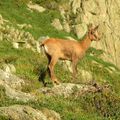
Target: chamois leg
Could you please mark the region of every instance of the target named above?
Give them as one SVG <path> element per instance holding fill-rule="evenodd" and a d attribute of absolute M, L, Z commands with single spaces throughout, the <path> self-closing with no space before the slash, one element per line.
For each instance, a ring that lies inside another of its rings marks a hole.
<path fill-rule="evenodd" d="M 74 59 L 72 62 L 73 75 L 73 79 L 74 77 L 76 79 L 77 67 L 78 59 Z"/>
<path fill-rule="evenodd" d="M 47 65 L 46 74 L 48 71 L 49 77 L 50 75 L 49 65 L 51 61 L 51 56 L 47 54 L 46 55 L 48 59 L 48 64 Z"/>
<path fill-rule="evenodd" d="M 48 73 L 50 77 L 50 72 L 48 66 L 50 64 L 51 58 L 47 53 L 46 55 L 48 59 L 48 64 L 46 69 L 45 70 L 41 70 L 40 73 L 39 77 L 39 81 L 42 81 L 43 84 L 46 88 L 47 83 L 45 82 L 45 78 L 47 74 Z"/>
<path fill-rule="evenodd" d="M 55 84 L 59 84 L 59 82 L 56 77 L 54 71 L 54 67 L 58 60 L 58 58 L 56 57 L 52 57 L 50 62 L 49 67 L 51 79 L 54 85 Z"/>

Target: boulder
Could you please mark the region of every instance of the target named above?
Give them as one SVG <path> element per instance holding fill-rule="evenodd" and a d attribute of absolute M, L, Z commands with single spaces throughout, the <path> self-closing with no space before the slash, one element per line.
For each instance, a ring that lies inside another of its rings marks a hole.
<path fill-rule="evenodd" d="M 77 12 L 77 11 L 80 7 L 81 0 L 69 0 L 69 3 L 72 7 L 72 11 L 75 15 Z"/>
<path fill-rule="evenodd" d="M 4 107 L 0 107 L 0 115 L 4 116 L 11 120 L 61 120 L 60 115 L 57 113 L 55 111 L 46 109 L 42 110 L 38 110 L 33 108 L 29 106 L 21 105 L 12 105 L 14 106 Z"/>
<path fill-rule="evenodd" d="M 0 85 L 2 85 L 5 89 L 5 95 L 12 99 L 18 100 L 21 101 L 26 102 L 30 100 L 36 100 L 35 96 L 31 94 L 22 92 L 20 90 L 16 90 L 12 88 L 0 80 Z"/>
<path fill-rule="evenodd" d="M 63 30 L 63 28 L 61 24 L 59 19 L 55 18 L 52 22 L 52 26 L 56 28 L 58 30 Z"/>
<path fill-rule="evenodd" d="M 44 12 L 46 9 L 41 6 L 37 4 L 33 4 L 32 2 L 28 2 L 30 3 L 27 5 L 30 10 L 35 10 L 39 12 Z"/>
<path fill-rule="evenodd" d="M 16 69 L 14 65 L 12 64 L 3 64 L 2 67 L 5 72 L 10 73 L 15 73 L 16 71 Z"/>
<path fill-rule="evenodd" d="M 66 83 L 62 83 L 59 85 L 57 85 L 51 88 L 46 88 L 48 87 L 44 88 L 41 88 L 37 91 L 40 93 L 41 95 L 41 93 L 46 95 L 49 96 L 57 96 L 55 95 L 60 96 L 64 96 L 65 98 L 69 97 L 74 94 L 78 96 L 74 96 L 77 97 L 78 97 L 79 94 L 79 96 L 87 92 L 96 92 L 100 90 L 100 87 L 98 87 L 91 85 L 80 84 Z"/>
<path fill-rule="evenodd" d="M 81 79 L 84 83 L 88 83 L 93 80 L 92 73 L 91 73 L 88 71 L 83 69 L 79 69 L 78 71 L 78 75 L 79 74 Z"/>
<path fill-rule="evenodd" d="M 32 95 L 28 93 L 21 92 L 22 86 L 23 85 L 25 84 L 23 79 L 21 79 L 18 77 L 10 73 L 4 71 L 0 69 L 0 85 L 1 85 L 5 88 L 5 92 L 6 96 L 10 97 L 12 99 L 20 100 L 25 102 L 31 100 L 35 100 L 35 99 L 34 95 Z"/>
<path fill-rule="evenodd" d="M 25 83 L 23 79 L 21 79 L 18 77 L 8 72 L 6 72 L 0 69 L 0 82 L 2 82 L 2 83 L 7 85 L 14 89 L 19 90 L 23 89 L 22 88 L 22 85 L 26 84 Z"/>

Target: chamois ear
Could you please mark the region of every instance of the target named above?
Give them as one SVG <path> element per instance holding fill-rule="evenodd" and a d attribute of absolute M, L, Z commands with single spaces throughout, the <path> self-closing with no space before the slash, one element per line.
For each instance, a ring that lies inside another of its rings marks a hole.
<path fill-rule="evenodd" d="M 88 31 L 90 31 L 94 30 L 93 24 L 91 23 L 89 23 L 88 27 Z"/>
<path fill-rule="evenodd" d="M 98 25 L 94 27 L 94 30 L 97 30 L 99 26 L 100 25 Z"/>
<path fill-rule="evenodd" d="M 93 26 L 91 22 L 89 25 L 88 23 L 88 27 L 89 31 Z"/>

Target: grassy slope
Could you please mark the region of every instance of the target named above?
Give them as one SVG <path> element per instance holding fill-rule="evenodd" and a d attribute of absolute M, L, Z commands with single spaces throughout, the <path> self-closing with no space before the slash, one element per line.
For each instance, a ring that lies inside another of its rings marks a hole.
<path fill-rule="evenodd" d="M 43 13 L 39 13 L 35 11 L 34 12 L 30 12 L 30 11 L 26 9 L 26 5 L 18 0 L 0 0 L 0 14 L 5 18 L 11 21 L 12 24 L 15 28 L 17 23 L 21 24 L 24 23 L 30 24 L 32 25 L 32 29 L 26 29 L 26 31 L 29 31 L 36 39 L 40 37 L 41 36 L 45 36 L 47 35 L 51 37 L 57 37 L 62 38 L 68 34 L 64 32 L 63 31 L 59 32 L 53 28 L 50 24 L 53 19 L 57 17 L 57 18 L 61 18 L 58 12 L 54 10 L 47 10 L 47 11 Z M 30 50 L 26 49 L 13 49 L 11 44 L 7 41 L 2 41 L 0 44 L 0 64 L 6 63 L 10 63 L 14 64 L 17 70 L 17 75 L 25 79 L 28 84 L 27 86 L 24 86 L 23 91 L 29 92 L 33 91 L 38 88 L 42 86 L 41 85 L 38 80 L 39 70 L 44 68 L 45 65 L 46 67 L 46 62 L 47 62 L 45 58 L 39 54 L 35 53 Z M 28 103 L 24 103 L 11 100 L 5 97 L 1 94 L 0 99 L 1 97 L 0 106 L 6 106 L 14 104 L 27 104 L 39 109 L 42 107 L 47 107 L 57 111 L 57 112 L 61 113 L 63 119 L 68 120 L 72 119 L 79 120 L 94 120 L 98 119 L 99 120 L 103 120 L 100 113 L 96 110 L 92 110 L 92 113 L 91 111 L 84 108 L 81 104 L 85 104 L 84 100 L 91 100 L 91 98 L 88 98 L 84 97 L 83 100 L 84 101 L 72 99 L 66 100 L 63 98 L 55 97 L 57 98 L 44 98 L 44 97 L 37 103 L 32 102 Z M 120 81 L 119 82 L 120 75 L 116 71 L 118 70 L 112 70 L 113 68 L 115 69 L 117 68 L 113 65 L 109 63 L 105 62 L 100 59 L 99 58 L 100 51 L 92 49 L 91 48 L 92 52 L 96 55 L 92 56 L 88 55 L 91 51 L 88 52 L 84 59 L 79 62 L 79 69 L 84 69 L 91 72 L 93 76 L 94 79 L 102 84 L 104 84 L 104 80 L 112 85 L 114 90 L 120 95 L 119 91 Z M 55 71 L 58 77 L 60 78 L 62 82 L 70 82 L 71 75 L 68 71 L 64 71 L 59 64 L 58 64 Z M 77 83 L 81 77 L 79 74 Z M 3 90 L 4 89 L 0 89 L 2 92 Z M 64 108 L 64 113 L 63 111 Z"/>

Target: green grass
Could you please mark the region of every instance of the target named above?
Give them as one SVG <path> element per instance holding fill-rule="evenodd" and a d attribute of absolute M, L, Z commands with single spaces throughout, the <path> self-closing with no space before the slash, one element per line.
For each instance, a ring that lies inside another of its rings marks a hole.
<path fill-rule="evenodd" d="M 44 108 L 47 108 L 53 110 L 57 112 L 61 115 L 61 119 L 64 120 L 114 120 L 112 119 L 118 120 L 120 115 L 120 98 L 117 96 L 111 91 L 104 90 L 101 92 L 91 93 L 87 93 L 83 95 L 80 97 L 74 97 L 75 94 L 71 95 L 71 97 L 70 98 L 66 98 L 57 96 L 53 97 L 42 96 L 40 95 L 39 99 L 36 101 L 29 101 L 27 102 L 17 101 L 13 99 L 8 99 L 10 98 L 6 97 L 4 92 L 6 91 L 4 89 L 1 85 L 0 88 L 0 107 L 14 105 L 18 104 L 19 105 L 28 105 L 36 109 L 41 110 Z M 4 116 L 0 116 L 0 118 L 4 118 Z M 6 120 L 6 118 L 4 119 Z"/>
<path fill-rule="evenodd" d="M 54 18 L 60 18 L 61 20 L 60 13 L 58 11 L 54 10 L 46 10 L 45 12 L 41 13 L 40 13 L 36 11 L 31 12 L 27 9 L 27 5 L 17 1 L 18 0 L 3 0 L 5 1 L 0 0 L 0 15 L 1 13 L 3 17 L 11 21 L 14 26 L 16 26 L 17 23 L 21 24 L 25 23 L 30 24 L 32 25 L 32 29 L 28 29 L 25 31 L 28 31 L 37 39 L 41 36 L 59 37 L 63 38 L 64 37 L 68 35 L 69 35 L 69 34 L 62 31 L 60 31 L 58 32 L 55 28 L 51 26 L 51 23 Z"/>

